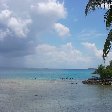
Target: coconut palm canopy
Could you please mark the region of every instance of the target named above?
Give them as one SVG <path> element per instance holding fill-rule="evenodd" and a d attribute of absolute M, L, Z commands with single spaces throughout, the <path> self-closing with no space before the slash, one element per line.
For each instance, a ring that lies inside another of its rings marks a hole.
<path fill-rule="evenodd" d="M 112 0 L 89 0 L 86 7 L 85 12 L 86 16 L 88 13 L 89 12 L 92 10 L 96 10 L 94 9 L 101 8 L 101 10 L 103 5 L 105 10 L 106 6 L 108 6 L 107 12 L 104 14 L 104 18 L 106 25 L 107 30 L 109 30 L 109 31 L 108 35 L 104 44 L 103 55 L 103 57 L 104 61 L 107 56 L 111 48 L 112 36 Z"/>

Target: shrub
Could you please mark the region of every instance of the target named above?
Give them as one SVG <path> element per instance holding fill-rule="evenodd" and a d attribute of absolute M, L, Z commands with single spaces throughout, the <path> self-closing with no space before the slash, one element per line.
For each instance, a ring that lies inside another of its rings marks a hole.
<path fill-rule="evenodd" d="M 99 75 L 101 79 L 102 78 L 103 79 L 107 78 L 111 78 L 112 76 L 112 61 L 110 61 L 110 65 L 106 66 L 106 67 L 102 65 L 102 64 L 98 66 L 98 67 L 95 71 L 94 73 Z"/>

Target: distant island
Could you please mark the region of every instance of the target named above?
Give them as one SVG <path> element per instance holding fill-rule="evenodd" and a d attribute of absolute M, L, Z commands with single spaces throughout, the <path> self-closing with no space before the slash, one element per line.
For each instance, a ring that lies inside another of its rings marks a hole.
<path fill-rule="evenodd" d="M 89 68 L 87 69 L 93 70 L 97 69 L 95 68 Z"/>

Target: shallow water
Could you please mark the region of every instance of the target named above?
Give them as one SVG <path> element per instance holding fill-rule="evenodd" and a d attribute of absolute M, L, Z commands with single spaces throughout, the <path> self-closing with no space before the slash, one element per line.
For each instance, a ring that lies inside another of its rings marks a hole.
<path fill-rule="evenodd" d="M 94 70 L 86 69 L 0 69 L 0 79 L 36 79 L 34 78 L 41 80 L 56 80 L 62 78 L 66 78 L 70 79 L 68 78 L 81 79 L 86 79 L 92 76 L 94 74 L 90 74 L 93 73 Z"/>
<path fill-rule="evenodd" d="M 31 80 L 31 81 L 26 80 L 18 81 L 14 80 L 10 81 L 1 81 L 0 84 L 0 112 L 111 112 L 112 108 L 112 100 L 111 102 L 112 96 L 112 86 L 108 86 L 90 85 L 84 85 L 80 82 L 82 81 L 39 81 L 40 80 L 35 81 Z"/>
<path fill-rule="evenodd" d="M 80 81 L 91 77 L 94 74 L 90 74 L 95 70 L 71 70 L 51 69 L 0 69 L 0 112 L 111 112 L 112 110 L 112 86 L 94 85 L 85 85 Z M 69 78 L 66 80 L 62 80 L 59 78 Z M 73 80 L 69 80 L 70 78 L 74 78 Z"/>

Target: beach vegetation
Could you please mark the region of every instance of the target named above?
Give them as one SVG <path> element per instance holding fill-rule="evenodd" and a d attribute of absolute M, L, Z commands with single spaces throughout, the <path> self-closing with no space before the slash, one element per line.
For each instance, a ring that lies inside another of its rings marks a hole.
<path fill-rule="evenodd" d="M 106 66 L 102 65 L 102 64 L 98 66 L 98 67 L 94 72 L 94 74 L 98 74 L 102 80 L 103 79 L 112 78 L 112 61 L 110 61 L 110 64 Z"/>

